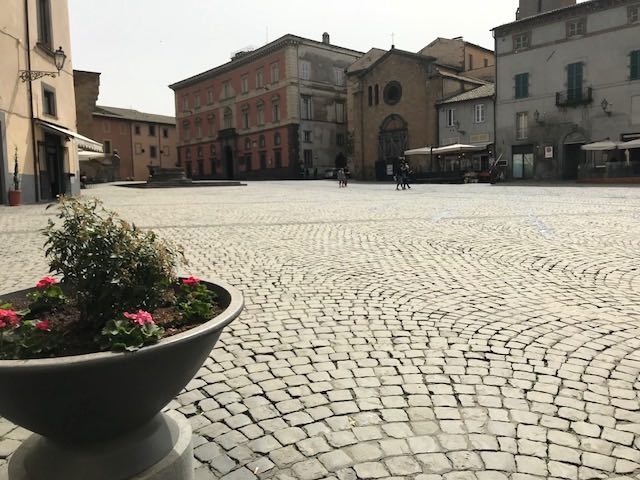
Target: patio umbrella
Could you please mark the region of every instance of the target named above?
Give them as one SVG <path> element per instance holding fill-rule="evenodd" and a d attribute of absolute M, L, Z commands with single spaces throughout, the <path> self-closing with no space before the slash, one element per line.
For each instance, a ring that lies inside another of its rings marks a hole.
<path fill-rule="evenodd" d="M 419 148 L 405 151 L 404 154 L 405 156 L 410 155 L 427 155 L 431 154 L 433 147 L 421 147 L 423 148 Z"/>
<path fill-rule="evenodd" d="M 587 151 L 603 151 L 614 150 L 618 148 L 618 144 L 610 140 L 605 140 L 603 141 L 595 142 L 581 146 L 581 149 Z"/>
<path fill-rule="evenodd" d="M 483 150 L 487 147 L 483 146 L 461 144 L 454 144 L 435 148 L 433 149 L 433 153 L 435 154 L 458 153 L 472 151 L 478 151 Z"/>
<path fill-rule="evenodd" d="M 618 143 L 618 147 L 621 149 L 631 149 L 640 148 L 640 138 L 631 141 Z"/>

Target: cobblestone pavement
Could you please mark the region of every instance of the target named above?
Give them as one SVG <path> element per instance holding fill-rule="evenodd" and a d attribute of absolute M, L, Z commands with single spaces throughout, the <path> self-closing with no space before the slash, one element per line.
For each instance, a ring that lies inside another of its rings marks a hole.
<path fill-rule="evenodd" d="M 198 480 L 300 479 L 497 480 L 640 478 L 640 190 L 635 188 L 478 186 L 419 186 L 397 193 L 391 185 L 355 184 L 341 190 L 332 182 L 269 182 L 244 187 L 144 191 L 102 186 L 89 190 L 130 219 L 184 245 L 194 275 L 220 277 L 244 291 L 247 310 L 226 330 L 205 366 L 171 406 L 188 416 L 193 427 Z M 41 205 L 0 210 L 0 291 L 29 286 L 45 271 L 37 230 L 50 214 Z M 0 420 L 0 463 L 15 449 L 28 432 Z"/>

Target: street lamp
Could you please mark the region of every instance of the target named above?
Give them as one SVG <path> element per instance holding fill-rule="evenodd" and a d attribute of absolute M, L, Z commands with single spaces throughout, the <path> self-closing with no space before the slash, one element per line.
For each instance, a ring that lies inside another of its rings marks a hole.
<path fill-rule="evenodd" d="M 54 77 L 59 76 L 60 72 L 63 68 L 67 57 L 61 46 L 54 53 L 54 62 L 58 72 L 44 71 L 20 70 L 19 73 L 19 78 L 24 82 L 28 81 L 33 81 L 46 76 Z"/>

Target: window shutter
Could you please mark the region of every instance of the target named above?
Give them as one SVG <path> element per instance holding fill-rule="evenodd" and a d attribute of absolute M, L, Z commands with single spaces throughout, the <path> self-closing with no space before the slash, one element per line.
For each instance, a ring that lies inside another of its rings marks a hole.
<path fill-rule="evenodd" d="M 640 79 L 640 49 L 635 51 L 631 52 L 630 57 L 631 57 L 630 68 L 630 80 L 636 80 Z"/>

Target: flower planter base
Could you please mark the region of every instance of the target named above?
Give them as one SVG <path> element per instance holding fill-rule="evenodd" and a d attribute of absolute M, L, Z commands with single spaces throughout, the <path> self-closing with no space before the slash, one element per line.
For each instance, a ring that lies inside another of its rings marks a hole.
<path fill-rule="evenodd" d="M 145 426 L 118 439 L 81 448 L 76 445 L 68 446 L 53 443 L 39 435 L 34 434 L 25 441 L 14 454 L 9 463 L 9 480 L 194 480 L 192 441 L 192 434 L 189 422 L 181 415 L 173 411 L 167 414 L 160 414 Z"/>

